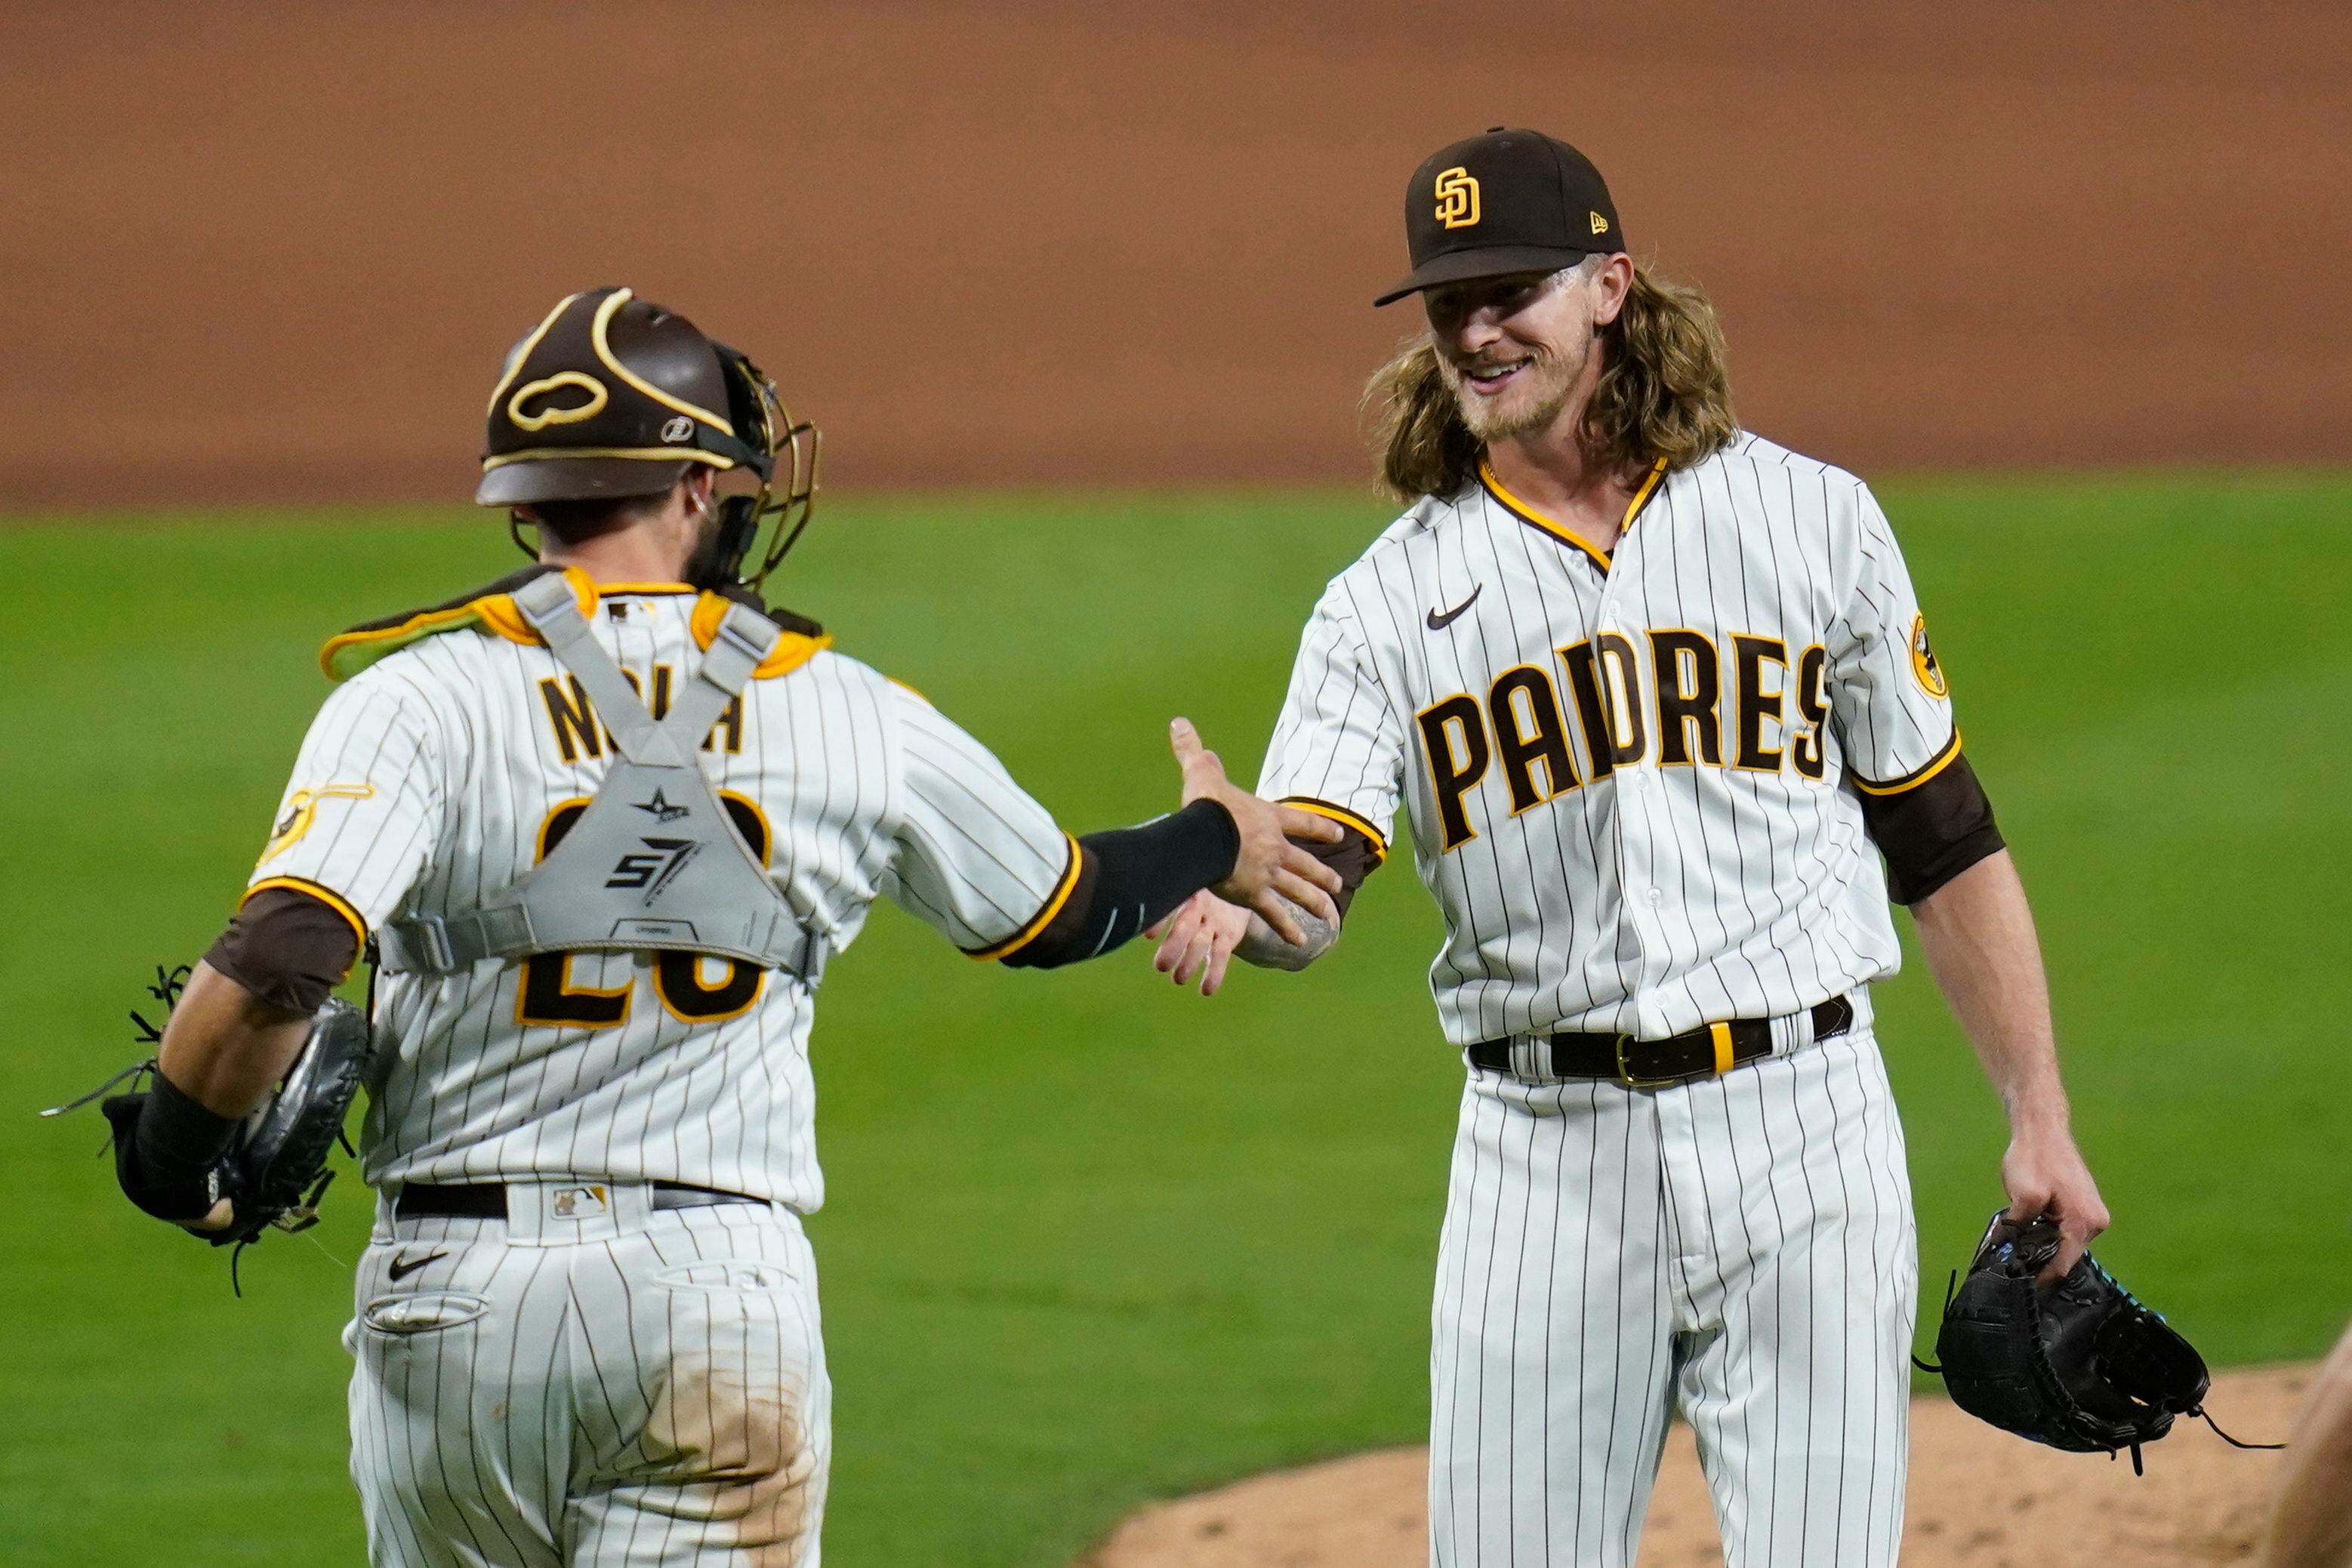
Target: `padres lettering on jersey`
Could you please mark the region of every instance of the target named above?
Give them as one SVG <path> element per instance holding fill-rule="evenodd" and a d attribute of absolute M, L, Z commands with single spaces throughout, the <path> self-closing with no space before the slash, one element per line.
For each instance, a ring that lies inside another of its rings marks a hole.
<path fill-rule="evenodd" d="M 1418 869 L 1445 914 L 1449 935 L 1430 976 L 1448 1040 L 1458 1044 L 1564 1027 L 1665 1036 L 1716 1019 L 1785 1015 L 1894 972 L 1900 956 L 1855 791 L 1892 792 L 1921 784 L 1958 753 L 1958 735 L 1905 566 L 1884 515 L 1859 479 L 1749 434 L 1710 458 L 1643 486 L 1615 550 L 1605 555 L 1507 493 L 1489 473 L 1457 495 L 1419 502 L 1331 583 L 1310 618 L 1261 779 L 1261 794 L 1311 799 L 1371 825 L 1387 824 L 1408 797 Z"/>
<path fill-rule="evenodd" d="M 790 975 L 688 953 L 578 953 L 485 962 L 450 976 L 386 972 L 378 988 L 378 1030 L 398 1049 L 372 1088 L 362 1155 L 372 1185 L 583 1177 L 686 1183 L 779 1199 L 804 1213 L 822 1203 L 807 1051 L 814 997 Z M 307 737 L 256 885 L 281 880 L 329 897 L 362 933 L 399 913 L 449 914 L 509 884 L 552 848 L 597 791 L 614 751 L 592 704 L 543 645 L 487 616 L 481 627 L 422 637 L 349 678 L 329 698 Z M 754 679 L 716 723 L 701 752 L 730 814 L 789 902 L 846 947 L 877 897 L 889 897 L 977 956 L 995 956 L 1025 938 L 1076 871 L 1075 846 L 986 748 L 911 692 L 852 659 L 819 650 L 787 671 Z M 605 588 L 591 624 L 656 716 L 701 657 L 692 590 Z"/>

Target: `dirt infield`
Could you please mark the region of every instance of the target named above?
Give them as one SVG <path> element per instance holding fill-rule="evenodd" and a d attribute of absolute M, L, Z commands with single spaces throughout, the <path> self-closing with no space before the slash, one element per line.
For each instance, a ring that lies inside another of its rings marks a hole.
<path fill-rule="evenodd" d="M 2001 1434 L 1935 1398 L 1916 1401 L 1903 1562 L 1910 1568 L 2022 1568 L 2052 1563 L 2109 1563 L 2135 1568 L 2200 1568 L 2252 1560 L 2280 1456 L 2231 1449 L 2200 1423 L 2183 1427 L 2146 1453 L 2149 1475 L 2135 1479 L 2128 1463 L 2053 1452 Z M 1123 1525 L 1082 1568 L 1426 1568 L 1425 1449 L 1378 1453 L 1249 1480 L 1230 1488 L 1144 1511 Z M 1673 1429 L 1638 1560 L 1643 1568 L 1722 1568 L 1719 1541 L 1688 1427 Z M 2233 1433 L 2245 1440 L 2284 1440 L 2312 1369 L 2281 1366 L 2220 1375 L 2210 1403 Z"/>
<path fill-rule="evenodd" d="M 1400 181 L 1430 147 L 1497 120 L 1535 122 L 1583 143 L 1610 174 L 1634 244 L 1712 288 L 1727 316 L 1743 410 L 1756 429 L 1856 466 L 2341 458 L 2352 434 L 2351 255 L 2334 242 L 2338 197 L 2352 183 L 2352 11 L 2317 2 L 2078 7 L 1835 0 L 1764 7 L 1667 0 L 1638 7 L 1378 0 L 1321 9 L 1196 0 L 1142 9 L 1066 4 L 628 6 L 613 0 L 178 7 L 94 0 L 70 7 L 0 6 L 0 509 L 62 503 L 461 497 L 499 353 L 565 289 L 625 280 L 754 351 L 827 429 L 836 483 L 1187 481 L 1354 476 L 1353 393 L 1408 315 L 1365 305 L 1401 269 Z"/>

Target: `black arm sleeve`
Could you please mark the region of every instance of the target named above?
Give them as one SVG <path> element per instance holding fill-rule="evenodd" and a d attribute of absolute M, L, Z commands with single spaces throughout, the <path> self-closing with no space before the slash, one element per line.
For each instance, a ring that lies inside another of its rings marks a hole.
<path fill-rule="evenodd" d="M 110 1097 L 101 1105 L 112 1129 L 119 1185 L 137 1207 L 157 1218 L 177 1221 L 203 1218 L 223 1192 L 211 1175 L 227 1153 L 240 1124 L 237 1119 L 217 1115 L 179 1089 L 158 1071 L 148 1092 Z"/>
<path fill-rule="evenodd" d="M 322 900 L 293 888 L 277 886 L 262 888 L 242 904 L 226 930 L 205 956 L 205 962 L 265 1002 L 296 1012 L 313 1013 L 348 975 L 359 951 L 359 939 L 349 919 Z"/>
<path fill-rule="evenodd" d="M 1966 756 L 1955 755 L 1950 763 L 1923 783 L 1895 794 L 1860 794 L 1866 829 L 1886 862 L 1890 894 L 1896 903 L 1909 905 L 1932 894 L 1968 868 L 2004 848 L 1989 800 Z"/>
<path fill-rule="evenodd" d="M 1232 873 L 1240 847 L 1239 831 L 1229 810 L 1213 800 L 1197 800 L 1174 813 L 1141 826 L 1089 834 L 1079 840 L 1080 870 L 1072 892 L 1056 915 L 1026 943 L 1001 958 L 1007 967 L 1049 968 L 1093 957 L 1117 948 L 1198 892 Z"/>

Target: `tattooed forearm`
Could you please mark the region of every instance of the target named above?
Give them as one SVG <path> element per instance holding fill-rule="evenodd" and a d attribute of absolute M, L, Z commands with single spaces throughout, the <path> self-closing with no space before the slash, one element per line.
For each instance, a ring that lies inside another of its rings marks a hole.
<path fill-rule="evenodd" d="M 1235 955 L 1253 966 L 1295 971 L 1302 970 L 1330 949 L 1339 936 L 1339 921 L 1336 919 L 1327 922 L 1292 904 L 1289 910 L 1305 940 L 1295 947 L 1275 934 L 1262 917 L 1252 915 L 1248 931 L 1234 949 Z"/>

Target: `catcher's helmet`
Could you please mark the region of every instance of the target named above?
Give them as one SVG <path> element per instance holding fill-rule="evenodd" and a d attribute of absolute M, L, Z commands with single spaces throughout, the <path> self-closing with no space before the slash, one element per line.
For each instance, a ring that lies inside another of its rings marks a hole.
<path fill-rule="evenodd" d="M 570 295 L 511 350 L 487 409 L 487 441 L 476 500 L 482 506 L 512 507 L 550 501 L 609 499 L 659 495 L 698 464 L 720 471 L 745 470 L 758 478 L 758 495 L 730 500 L 722 529 L 726 575 L 739 571 L 761 522 L 777 522 L 772 542 L 744 580 L 762 580 L 806 521 L 815 489 L 818 446 L 814 426 L 793 423 L 769 379 L 742 353 L 706 337 L 688 319 L 636 297 L 626 287 L 608 287 Z M 784 474 L 776 473 L 779 455 L 789 458 Z"/>
<path fill-rule="evenodd" d="M 698 462 L 723 471 L 743 465 L 767 478 L 772 459 L 759 430 L 744 430 L 720 350 L 686 319 L 635 297 L 627 287 L 604 287 L 569 296 L 512 350 L 487 409 L 488 434 L 477 503 L 496 506 L 652 495 L 666 490 Z"/>

